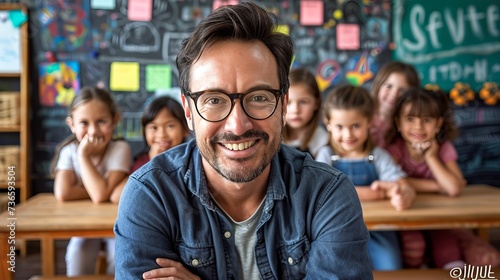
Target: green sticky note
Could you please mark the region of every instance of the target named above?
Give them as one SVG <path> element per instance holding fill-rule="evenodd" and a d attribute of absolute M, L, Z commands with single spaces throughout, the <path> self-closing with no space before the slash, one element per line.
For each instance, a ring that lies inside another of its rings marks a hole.
<path fill-rule="evenodd" d="M 171 89 L 172 74 L 170 65 L 156 64 L 146 65 L 145 71 L 146 69 L 146 91 L 155 91 L 158 89 Z"/>

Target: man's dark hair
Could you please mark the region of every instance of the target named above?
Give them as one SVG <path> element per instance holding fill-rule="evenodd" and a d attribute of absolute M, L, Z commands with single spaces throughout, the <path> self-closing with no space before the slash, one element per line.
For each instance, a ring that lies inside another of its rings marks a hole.
<path fill-rule="evenodd" d="M 243 2 L 237 5 L 231 5 L 220 7 L 198 24 L 189 37 L 183 40 L 181 47 L 176 59 L 176 62 L 179 73 L 179 84 L 183 93 L 189 90 L 189 75 L 190 69 L 194 62 L 202 55 L 203 51 L 215 43 L 226 40 L 233 39 L 245 41 L 260 41 L 268 47 L 276 59 L 280 84 L 280 89 L 287 93 L 289 85 L 288 76 L 290 69 L 293 53 L 293 42 L 289 36 L 276 31 L 275 24 L 277 20 L 275 15 L 267 12 L 262 8 L 256 4 L 251 2 Z"/>

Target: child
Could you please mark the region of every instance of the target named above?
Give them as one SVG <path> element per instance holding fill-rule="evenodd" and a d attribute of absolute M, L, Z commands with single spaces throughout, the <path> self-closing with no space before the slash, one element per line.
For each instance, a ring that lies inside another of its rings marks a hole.
<path fill-rule="evenodd" d="M 360 87 L 348 85 L 335 88 L 328 95 L 324 105 L 325 123 L 328 130 L 331 134 L 329 146 L 321 147 L 315 160 L 330 164 L 346 174 L 355 185 L 360 200 L 376 200 L 390 198 L 392 204 L 396 210 L 402 210 L 410 207 L 415 197 L 415 192 L 405 181 L 406 174 L 393 161 L 388 153 L 384 150 L 375 146 L 372 141 L 369 134 L 370 122 L 372 118 L 374 109 L 373 102 L 367 90 Z M 371 231 L 368 246 L 368 251 L 372 260 L 373 270 L 396 270 L 402 268 L 399 244 L 396 232 L 390 231 Z"/>
<path fill-rule="evenodd" d="M 394 158 L 408 175 L 408 183 L 418 192 L 436 192 L 445 194 L 449 196 L 458 196 L 466 184 L 461 171 L 457 162 L 458 157 L 457 152 L 451 142 L 458 134 L 454 121 L 453 115 L 448 98 L 444 92 L 413 88 L 406 91 L 395 104 L 392 125 L 387 135 L 388 150 Z M 427 232 L 431 247 L 435 267 L 447 269 L 463 266 L 465 256 L 460 244 L 460 235 L 456 231 L 444 230 Z M 402 232 L 402 245 L 406 263 L 410 267 L 418 267 L 423 264 L 424 258 L 425 245 L 420 247 L 405 244 L 405 240 L 416 240 L 421 239 L 420 243 L 426 244 L 422 232 L 412 231 L 410 232 Z"/>
<path fill-rule="evenodd" d="M 387 63 L 378 71 L 371 88 L 371 93 L 375 106 L 375 111 L 370 131 L 372 138 L 378 147 L 385 147 L 385 136 L 391 122 L 393 106 L 401 94 L 401 92 L 411 87 L 420 87 L 420 81 L 417 72 L 413 66 L 401 62 L 391 61 Z"/>
<path fill-rule="evenodd" d="M 165 151 L 186 141 L 190 135 L 190 131 L 185 117 L 183 108 L 178 101 L 166 96 L 162 96 L 154 99 L 147 107 L 144 111 L 141 119 L 143 130 L 143 136 L 146 147 L 141 153 L 134 158 L 134 162 L 129 173 L 131 174 L 155 156 Z M 110 200 L 118 202 L 120 197 L 121 192 L 116 192 L 116 195 L 112 196 Z M 129 177 L 125 177 L 117 188 L 123 189 Z"/>
<path fill-rule="evenodd" d="M 118 109 L 111 96 L 107 91 L 97 88 L 84 87 L 75 97 L 69 108 L 69 115 L 65 120 L 73 134 L 58 146 L 53 163 L 53 172 L 55 172 L 54 187 L 55 197 L 60 201 L 64 201 L 90 198 L 95 203 L 107 202 L 116 190 L 116 186 L 127 176 L 131 163 L 131 151 L 129 145 L 124 141 L 112 141 L 113 132 L 120 118 Z M 66 256 L 67 276 L 74 276 L 95 273 L 96 259 L 101 246 L 102 239 L 89 239 L 77 237 L 72 237 L 68 245 Z M 114 274 L 114 239 L 105 239 L 107 248 L 108 274 Z"/>
<path fill-rule="evenodd" d="M 290 85 L 288 96 L 288 102 L 285 127 L 283 131 L 283 143 L 296 147 L 300 150 L 308 152 L 314 157 L 320 147 L 325 146 L 328 142 L 328 134 L 320 124 L 321 94 L 315 78 L 311 72 L 304 68 L 296 68 L 291 70 L 289 75 Z"/>

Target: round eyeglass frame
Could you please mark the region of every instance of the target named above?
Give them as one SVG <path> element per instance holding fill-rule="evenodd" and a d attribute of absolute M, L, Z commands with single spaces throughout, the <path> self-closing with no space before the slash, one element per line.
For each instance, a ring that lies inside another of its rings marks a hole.
<path fill-rule="evenodd" d="M 235 99 L 240 99 L 240 104 L 243 110 L 248 117 L 255 120 L 263 120 L 267 119 L 273 115 L 276 110 L 279 102 L 279 98 L 284 95 L 282 90 L 266 88 L 253 88 L 243 93 L 228 93 L 224 91 L 220 90 L 216 91 L 212 90 L 204 90 L 196 92 L 185 91 L 185 96 L 190 97 L 193 101 L 198 115 L 206 121 L 211 122 L 218 122 L 222 121 L 228 117 L 231 113 L 234 107 Z M 198 108 L 197 101 L 199 97 L 203 94 L 209 92 L 215 92 L 224 94 L 228 96 L 231 101 L 231 105 L 230 109 L 227 114 L 223 117 L 217 120 L 210 120 L 204 117 L 200 112 Z M 275 106 L 271 113 L 267 117 L 263 118 L 257 118 L 250 115 L 246 110 L 243 102 L 244 96 L 250 93 L 259 90 L 263 90 L 267 91 L 271 93 L 275 96 L 276 100 Z"/>

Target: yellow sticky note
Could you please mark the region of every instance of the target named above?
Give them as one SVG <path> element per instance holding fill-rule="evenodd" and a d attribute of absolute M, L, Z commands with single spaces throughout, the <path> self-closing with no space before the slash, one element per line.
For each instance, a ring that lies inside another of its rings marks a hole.
<path fill-rule="evenodd" d="M 287 25 L 277 25 L 275 29 L 275 32 L 279 32 L 285 34 L 285 35 L 289 35 L 289 26 Z"/>
<path fill-rule="evenodd" d="M 140 68 L 139 63 L 135 62 L 112 62 L 110 70 L 110 90 L 115 91 L 138 91 L 140 84 Z"/>
<path fill-rule="evenodd" d="M 171 71 L 171 66 L 169 65 L 153 64 L 155 65 L 147 65 L 145 69 L 146 75 L 146 91 L 154 91 L 158 89 L 170 89 L 171 87 L 172 74 Z"/>

